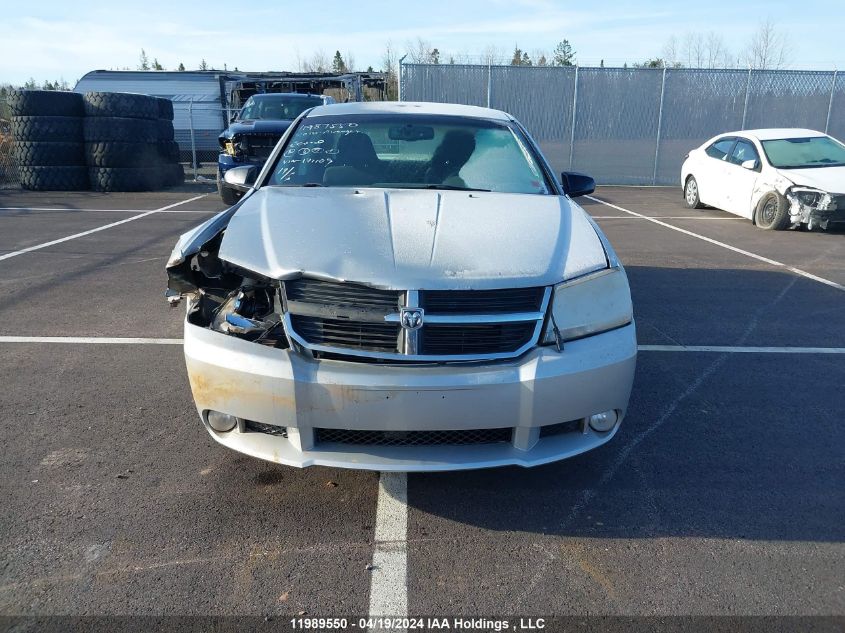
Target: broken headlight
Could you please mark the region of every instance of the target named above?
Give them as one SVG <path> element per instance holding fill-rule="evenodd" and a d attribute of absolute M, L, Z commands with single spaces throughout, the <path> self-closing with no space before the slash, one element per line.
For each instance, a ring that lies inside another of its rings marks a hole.
<path fill-rule="evenodd" d="M 559 346 L 565 341 L 581 338 L 614 329 L 631 323 L 633 319 L 632 304 L 627 278 L 622 268 L 610 268 L 559 284 L 553 290 L 550 314 L 542 340 L 543 344 L 555 344 Z"/>
<path fill-rule="evenodd" d="M 271 345 L 286 343 L 280 314 L 275 311 L 276 304 L 275 297 L 276 289 L 268 287 L 243 287 L 232 293 L 215 310 L 210 326 L 212 330 Z"/>
<path fill-rule="evenodd" d="M 790 192 L 802 205 L 820 210 L 832 210 L 836 209 L 836 204 L 834 198 L 828 193 L 821 190 L 810 188 L 795 188 Z"/>
<path fill-rule="evenodd" d="M 800 190 L 795 192 L 796 197 L 798 198 L 800 202 L 808 206 L 816 206 L 824 193 L 820 191 L 810 190 Z"/>

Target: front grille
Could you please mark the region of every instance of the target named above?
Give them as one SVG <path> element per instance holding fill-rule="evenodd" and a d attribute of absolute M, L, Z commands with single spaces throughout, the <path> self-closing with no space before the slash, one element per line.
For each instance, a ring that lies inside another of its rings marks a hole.
<path fill-rule="evenodd" d="M 246 153 L 248 157 L 264 159 L 268 158 L 281 136 L 279 135 L 253 135 L 245 136 L 246 146 Z"/>
<path fill-rule="evenodd" d="M 387 313 L 398 311 L 401 293 L 393 290 L 381 290 L 358 284 L 330 282 L 303 278 L 297 280 L 285 282 L 285 291 L 287 300 L 326 306 L 352 307 L 362 309 L 383 310 Z"/>
<path fill-rule="evenodd" d="M 293 314 L 291 318 L 293 329 L 311 344 L 353 349 L 395 353 L 397 349 L 400 331 L 400 326 L 395 323 L 376 323 L 298 315 Z"/>
<path fill-rule="evenodd" d="M 249 432 L 262 433 L 279 437 L 287 438 L 287 428 L 282 426 L 273 425 L 247 420 L 244 424 L 244 431 Z"/>
<path fill-rule="evenodd" d="M 482 429 L 439 431 L 376 431 L 316 428 L 315 440 L 316 444 L 329 443 L 369 446 L 429 446 L 490 444 L 511 442 L 512 434 L 512 428 Z"/>
<path fill-rule="evenodd" d="M 422 295 L 422 307 L 428 312 L 440 314 L 494 314 L 528 312 L 535 312 L 541 309 L 545 289 L 541 287 L 526 288 L 495 290 L 465 291 L 425 291 Z"/>
<path fill-rule="evenodd" d="M 289 333 L 303 345 L 315 349 L 315 355 L 348 354 L 402 361 L 446 361 L 458 356 L 463 360 L 509 358 L 528 348 L 535 338 L 543 318 L 550 290 L 540 287 L 495 290 L 413 291 L 383 290 L 359 284 L 301 278 L 284 282 L 284 308 L 289 319 Z M 403 329 L 400 323 L 400 307 L 423 308 L 423 326 L 417 330 Z"/>
<path fill-rule="evenodd" d="M 422 332 L 421 345 L 424 354 L 435 355 L 464 355 L 514 352 L 532 339 L 536 325 L 535 320 L 525 322 L 484 324 L 437 324 L 424 327 Z"/>

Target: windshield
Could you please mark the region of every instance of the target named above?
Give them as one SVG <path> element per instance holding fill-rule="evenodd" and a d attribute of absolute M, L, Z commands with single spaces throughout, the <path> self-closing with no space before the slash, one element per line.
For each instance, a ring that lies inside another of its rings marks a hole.
<path fill-rule="evenodd" d="M 825 136 L 814 137 L 783 139 L 762 141 L 763 148 L 770 163 L 776 168 L 791 169 L 828 167 L 845 165 L 845 147 L 833 138 Z"/>
<path fill-rule="evenodd" d="M 296 97 L 283 97 L 265 96 L 260 98 L 250 97 L 241 111 L 239 118 L 243 120 L 255 120 L 259 119 L 278 120 L 292 120 L 296 118 L 303 112 L 308 109 L 322 104 L 322 100 L 318 98 Z"/>
<path fill-rule="evenodd" d="M 550 188 L 533 154 L 516 130 L 508 125 L 488 120 L 449 116 L 415 115 L 349 115 L 306 118 L 295 131 L 273 169 L 269 184 L 287 186 L 366 187 L 453 189 L 540 194 L 549 194 Z"/>

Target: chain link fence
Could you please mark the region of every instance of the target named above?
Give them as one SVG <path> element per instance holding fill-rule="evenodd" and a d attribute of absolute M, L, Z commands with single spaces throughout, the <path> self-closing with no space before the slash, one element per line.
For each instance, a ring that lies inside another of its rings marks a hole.
<path fill-rule="evenodd" d="M 845 76 L 837 72 L 803 71 L 549 67 L 403 64 L 400 73 L 400 99 L 404 101 L 427 101 L 485 106 L 509 112 L 525 125 L 557 171 L 572 169 L 589 173 L 601 184 L 678 185 L 681 165 L 687 152 L 717 134 L 733 130 L 769 127 L 804 127 L 826 132 L 837 138 L 845 138 Z"/>

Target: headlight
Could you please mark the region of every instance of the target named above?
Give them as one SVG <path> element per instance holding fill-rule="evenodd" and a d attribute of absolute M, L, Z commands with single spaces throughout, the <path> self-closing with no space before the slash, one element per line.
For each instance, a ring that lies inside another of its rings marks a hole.
<path fill-rule="evenodd" d="M 542 340 L 544 345 L 586 337 L 629 324 L 633 319 L 632 305 L 627 277 L 621 268 L 611 268 L 557 285 L 553 290 L 551 312 Z"/>
<path fill-rule="evenodd" d="M 232 141 L 227 141 L 225 144 L 225 152 L 230 155 L 232 156 L 236 156 L 237 154 L 236 148 L 234 142 Z"/>
<path fill-rule="evenodd" d="M 796 192 L 796 195 L 800 202 L 808 206 L 816 206 L 820 200 L 822 195 L 821 191 L 804 190 Z"/>

